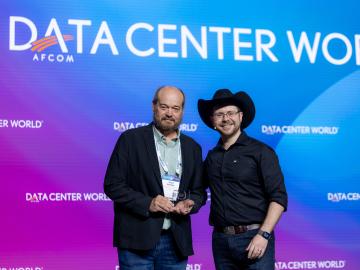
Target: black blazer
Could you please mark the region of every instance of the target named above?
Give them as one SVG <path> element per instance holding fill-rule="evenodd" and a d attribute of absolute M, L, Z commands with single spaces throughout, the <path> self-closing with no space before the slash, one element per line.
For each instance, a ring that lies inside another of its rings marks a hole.
<path fill-rule="evenodd" d="M 152 199 L 163 192 L 159 165 L 156 152 L 153 130 L 151 125 L 124 131 L 118 140 L 109 162 L 104 183 L 105 194 L 114 201 L 114 209 L 115 213 L 113 242 L 114 246 L 127 249 L 146 250 L 154 248 L 160 237 L 165 214 L 161 213 L 153 213 L 148 210 Z M 201 147 L 191 138 L 181 133 L 180 137 L 182 158 L 182 174 L 179 191 L 190 191 L 191 199 L 196 203 L 191 212 L 195 214 L 206 201 L 206 195 L 202 181 L 202 158 Z M 193 254 L 190 216 L 171 214 L 171 230 L 178 248 L 183 256 L 188 256 Z"/>

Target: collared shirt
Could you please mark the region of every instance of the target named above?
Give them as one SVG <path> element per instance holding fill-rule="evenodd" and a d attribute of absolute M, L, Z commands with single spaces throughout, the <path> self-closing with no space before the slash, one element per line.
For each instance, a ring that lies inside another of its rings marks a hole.
<path fill-rule="evenodd" d="M 261 224 L 264 220 L 268 209 L 269 203 L 273 201 L 282 205 L 286 211 L 287 205 L 287 195 L 283 177 L 276 153 L 268 146 L 263 143 L 248 136 L 243 130 L 237 141 L 226 150 L 223 148 L 221 139 L 215 148 L 208 153 L 204 166 L 205 172 L 205 178 L 208 182 L 211 192 L 211 200 L 210 225 L 221 227 L 235 225 Z"/>
<path fill-rule="evenodd" d="M 182 165 L 181 162 L 180 139 L 180 132 L 178 132 L 176 137 L 168 142 L 166 138 L 153 124 L 154 137 L 156 145 L 156 149 L 160 151 L 161 158 L 166 164 L 168 168 L 168 174 L 175 175 L 178 166 L 179 173 L 178 177 L 181 178 Z M 161 165 L 159 160 L 161 176 L 165 174 L 165 170 Z M 180 157 L 180 162 L 178 161 Z"/>
<path fill-rule="evenodd" d="M 168 170 L 168 174 L 172 175 L 176 175 L 176 172 L 178 170 L 179 175 L 177 175 L 181 179 L 182 167 L 181 162 L 179 164 L 179 160 L 181 161 L 180 140 L 180 132 L 178 132 L 176 138 L 169 141 L 167 141 L 165 136 L 153 125 L 153 130 L 156 147 L 157 150 L 159 150 L 161 158 L 166 164 Z M 163 225 L 163 229 L 169 229 L 171 225 L 171 220 L 165 217 Z M 166 173 L 159 160 L 160 171 L 162 177 Z"/>

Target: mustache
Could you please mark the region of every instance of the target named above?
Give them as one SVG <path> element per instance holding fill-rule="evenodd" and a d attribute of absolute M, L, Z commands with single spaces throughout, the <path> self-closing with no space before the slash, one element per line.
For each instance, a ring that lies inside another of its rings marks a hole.
<path fill-rule="evenodd" d="M 233 122 L 229 120 L 224 121 L 226 120 L 222 121 L 220 125 L 222 126 L 225 125 L 233 124 Z"/>
<path fill-rule="evenodd" d="M 172 117 L 162 117 L 161 120 L 169 120 L 174 121 L 176 120 Z"/>

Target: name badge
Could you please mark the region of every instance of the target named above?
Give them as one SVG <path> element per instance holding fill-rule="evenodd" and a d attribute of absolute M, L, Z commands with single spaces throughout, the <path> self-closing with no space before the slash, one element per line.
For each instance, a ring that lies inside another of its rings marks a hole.
<path fill-rule="evenodd" d="M 166 174 L 162 176 L 162 183 L 164 192 L 164 196 L 170 200 L 175 202 L 177 200 L 179 187 L 180 183 L 180 179 L 178 176 L 174 175 L 168 175 Z"/>

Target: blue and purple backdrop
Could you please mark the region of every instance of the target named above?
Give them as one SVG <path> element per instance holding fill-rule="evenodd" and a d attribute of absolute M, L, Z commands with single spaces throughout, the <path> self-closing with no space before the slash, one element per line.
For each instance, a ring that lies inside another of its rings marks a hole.
<path fill-rule="evenodd" d="M 125 130 L 146 124 L 152 120 L 151 101 L 155 89 L 161 85 L 175 85 L 185 90 L 187 101 L 182 131 L 193 137 L 202 145 L 204 154 L 216 143 L 219 135 L 202 124 L 196 106 L 198 98 L 210 99 L 217 88 L 247 91 L 255 101 L 257 112 L 255 120 L 247 130 L 248 134 L 265 142 L 277 150 L 284 173 L 289 196 L 289 207 L 276 229 L 277 248 L 276 269 L 360 269 L 360 168 L 359 164 L 360 98 L 360 25 L 357 11 L 360 7 L 358 1 L 280 1 L 275 4 L 259 1 L 94 1 L 14 1 L 1 2 L 0 8 L 0 270 L 117 269 L 117 255 L 112 243 L 113 210 L 111 201 L 103 195 L 103 179 L 108 160 L 118 136 Z M 195 255 L 190 258 L 188 270 L 214 270 L 211 252 L 211 229 L 208 224 L 209 202 L 193 219 Z"/>

